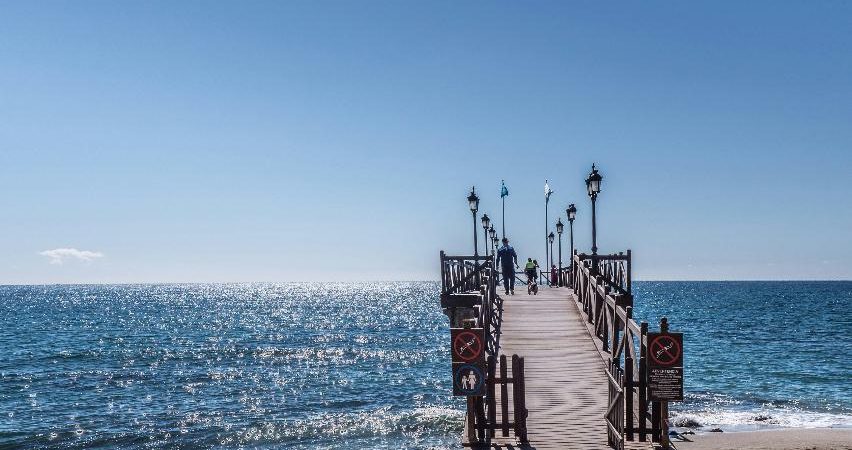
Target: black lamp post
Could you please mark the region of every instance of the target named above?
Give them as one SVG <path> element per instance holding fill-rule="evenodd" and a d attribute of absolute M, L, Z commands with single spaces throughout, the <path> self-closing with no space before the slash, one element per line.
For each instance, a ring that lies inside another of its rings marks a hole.
<path fill-rule="evenodd" d="M 554 233 L 550 232 L 547 237 L 549 243 L 550 253 L 550 265 L 548 268 L 548 273 L 553 264 L 553 254 L 552 247 L 555 237 Z"/>
<path fill-rule="evenodd" d="M 597 264 L 596 225 L 596 211 L 595 207 L 597 195 L 600 193 L 602 177 L 593 164 L 592 171 L 587 179 L 586 178 L 587 191 L 592 203 L 592 263 L 595 270 L 597 269 Z"/>
<path fill-rule="evenodd" d="M 473 225 L 474 247 L 474 256 L 478 256 L 477 230 L 476 229 L 476 218 L 478 207 L 479 199 L 475 193 L 475 187 L 472 187 L 472 190 L 470 194 L 467 198 L 469 203 L 469 207 L 472 213 L 473 219 Z"/>
<path fill-rule="evenodd" d="M 560 287 L 562 284 L 562 258 L 561 243 L 561 239 L 564 227 L 563 223 L 561 222 L 561 218 L 559 218 L 556 224 L 556 228 L 558 236 L 558 255 L 559 283 Z"/>
<path fill-rule="evenodd" d="M 484 242 L 485 256 L 488 256 L 488 237 L 489 239 L 488 230 L 491 224 L 490 218 L 486 215 L 488 214 L 483 214 L 481 221 L 483 228 L 484 238 Z"/>
<path fill-rule="evenodd" d="M 492 255 L 496 255 L 496 251 L 497 233 L 493 226 L 493 224 L 488 230 L 490 238 L 492 242 Z"/>
<path fill-rule="evenodd" d="M 566 210 L 567 218 L 568 216 L 569 226 L 570 248 L 571 267 L 572 279 L 573 281 L 574 269 L 574 252 L 573 229 L 573 223 L 575 219 L 576 215 L 576 208 L 574 204 L 570 204 Z"/>

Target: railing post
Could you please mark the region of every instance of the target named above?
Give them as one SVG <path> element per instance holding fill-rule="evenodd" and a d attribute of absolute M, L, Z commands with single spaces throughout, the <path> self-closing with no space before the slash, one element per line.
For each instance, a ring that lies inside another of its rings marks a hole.
<path fill-rule="evenodd" d="M 500 355 L 500 377 L 502 381 L 501 386 L 501 412 L 502 434 L 505 438 L 509 436 L 509 420 L 508 397 L 507 363 L 505 355 Z"/>
<path fill-rule="evenodd" d="M 604 292 L 597 304 L 598 304 L 598 322 L 600 325 L 603 350 L 607 351 L 611 356 L 614 349 L 610 344 L 611 336 L 610 332 L 612 327 L 613 318 L 607 315 L 609 307 L 607 302 L 607 298 L 610 290 L 609 286 L 603 285 Z"/>
<path fill-rule="evenodd" d="M 524 443 L 528 443 L 526 421 L 527 411 L 526 411 L 524 394 L 525 390 L 524 373 L 524 365 L 523 358 L 519 358 L 515 353 L 512 358 L 513 387 L 514 409 L 515 435 L 519 442 Z"/>
<path fill-rule="evenodd" d="M 612 319 L 612 324 L 610 328 L 611 332 L 610 340 L 611 344 L 611 352 L 609 352 L 615 356 L 615 352 L 618 350 L 620 333 L 620 328 L 621 320 L 618 313 L 620 295 L 616 295 L 614 305 L 612 312 L 611 321 Z M 620 363 L 620 359 L 618 362 Z"/>
<path fill-rule="evenodd" d="M 628 441 L 633 441 L 634 437 L 633 403 L 634 387 L 634 360 L 631 354 L 634 344 L 629 325 L 632 320 L 632 306 L 626 307 L 626 317 L 623 335 L 624 343 L 624 377 L 625 407 L 626 437 Z"/>
<path fill-rule="evenodd" d="M 487 414 L 489 426 L 487 429 L 487 435 L 490 439 L 494 437 L 494 425 L 496 421 L 496 359 L 494 355 L 489 355 L 487 359 L 488 369 L 488 374 L 487 385 L 488 389 L 487 394 Z"/>
<path fill-rule="evenodd" d="M 467 397 L 467 422 L 468 442 L 478 442 L 476 431 L 475 420 L 475 397 Z"/>
<path fill-rule="evenodd" d="M 625 398 L 625 408 L 626 412 L 625 416 L 626 426 L 626 432 L 627 440 L 633 441 L 634 437 L 633 404 L 633 397 L 634 393 L 633 388 L 634 384 L 633 379 L 633 358 L 629 356 L 625 355 L 624 380 L 623 386 Z"/>
<path fill-rule="evenodd" d="M 487 431 L 487 424 L 485 408 L 485 402 L 483 397 L 474 397 L 476 400 L 476 417 L 477 425 L 476 423 L 477 435 L 481 443 L 486 440 L 487 436 L 486 429 Z"/>
<path fill-rule="evenodd" d="M 632 295 L 632 269 L 631 265 L 632 257 L 632 252 L 629 248 L 627 251 L 626 274 L 626 291 Z"/>
<path fill-rule="evenodd" d="M 659 417 L 660 439 L 661 445 L 664 450 L 668 450 L 670 448 L 670 444 L 668 434 L 668 401 L 659 401 Z M 666 317 L 665 316 L 661 318 L 660 325 L 660 333 L 667 333 L 669 329 L 669 325 Z"/>
<path fill-rule="evenodd" d="M 648 409 L 647 398 L 647 339 L 648 323 L 643 321 L 640 326 L 640 348 L 639 371 L 638 377 L 639 387 L 638 391 L 639 397 L 639 431 L 640 441 L 646 441 L 647 435 L 647 413 Z"/>
<path fill-rule="evenodd" d="M 445 253 L 442 249 L 440 252 L 440 262 L 441 284 L 441 293 L 444 294 L 446 293 L 447 279 L 446 281 L 447 276 L 447 272 L 445 270 L 445 262 L 444 264 L 445 257 Z"/>

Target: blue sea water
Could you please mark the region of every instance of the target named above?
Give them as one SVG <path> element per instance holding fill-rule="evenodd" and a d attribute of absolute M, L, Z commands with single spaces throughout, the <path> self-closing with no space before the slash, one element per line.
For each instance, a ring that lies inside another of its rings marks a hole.
<path fill-rule="evenodd" d="M 439 309 L 437 282 L 393 282 L 389 283 L 314 283 L 206 285 L 0 286 L 0 448 L 323 448 L 428 449 L 457 448 L 462 426 L 462 403 L 450 395 L 447 319 Z M 675 330 L 685 331 L 687 401 L 673 408 L 676 423 L 695 422 L 705 427 L 852 426 L 852 386 L 849 356 L 852 352 L 852 322 L 845 313 L 852 301 L 852 282 L 636 282 L 636 316 L 655 324 L 665 314 Z"/>
<path fill-rule="evenodd" d="M 293 284 L 64 286 L 0 286 L 0 448 L 197 448 L 220 447 L 319 449 L 329 448 L 412 449 L 445 448 L 456 442 L 462 429 L 461 404 L 450 396 L 447 355 L 448 325 L 438 306 L 436 283 L 326 284 L 299 283 Z"/>
<path fill-rule="evenodd" d="M 852 319 L 848 313 L 852 303 L 852 281 L 750 281 L 745 282 L 640 282 L 634 284 L 636 318 L 648 321 L 652 329 L 658 329 L 660 316 L 667 316 L 671 331 L 684 331 L 685 402 L 673 406 L 673 424 L 720 427 L 730 430 L 744 430 L 769 427 L 852 427 Z"/>

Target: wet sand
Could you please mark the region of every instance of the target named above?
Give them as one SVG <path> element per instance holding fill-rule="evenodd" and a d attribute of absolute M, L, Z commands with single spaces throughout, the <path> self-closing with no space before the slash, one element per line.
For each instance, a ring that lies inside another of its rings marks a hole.
<path fill-rule="evenodd" d="M 674 440 L 674 446 L 679 450 L 852 450 L 852 428 L 816 428 L 814 429 L 789 429 L 741 432 L 708 433 L 697 435 L 687 435 L 694 442 L 686 442 Z"/>

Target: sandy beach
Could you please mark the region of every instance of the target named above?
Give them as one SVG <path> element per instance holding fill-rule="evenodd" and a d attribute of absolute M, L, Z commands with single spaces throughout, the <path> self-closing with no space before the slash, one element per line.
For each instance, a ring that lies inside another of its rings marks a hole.
<path fill-rule="evenodd" d="M 736 432 L 708 433 L 688 436 L 693 442 L 674 441 L 675 448 L 679 450 L 804 450 L 852 450 L 852 429 L 842 428 L 814 428 L 812 429 L 790 429 Z"/>

